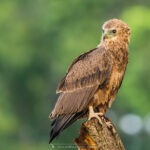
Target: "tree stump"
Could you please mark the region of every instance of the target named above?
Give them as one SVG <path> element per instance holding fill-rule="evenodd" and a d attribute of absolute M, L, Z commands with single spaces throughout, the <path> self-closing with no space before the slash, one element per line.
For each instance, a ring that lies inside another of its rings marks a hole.
<path fill-rule="evenodd" d="M 74 143 L 77 145 L 78 149 L 79 150 L 125 150 L 125 149 L 121 140 L 113 124 L 112 123 L 108 118 L 102 119 L 102 123 L 100 124 L 98 120 L 99 119 L 93 118 L 89 121 L 87 121 L 83 123 L 81 128 L 80 129 L 78 138 L 76 138 L 74 139 Z"/>

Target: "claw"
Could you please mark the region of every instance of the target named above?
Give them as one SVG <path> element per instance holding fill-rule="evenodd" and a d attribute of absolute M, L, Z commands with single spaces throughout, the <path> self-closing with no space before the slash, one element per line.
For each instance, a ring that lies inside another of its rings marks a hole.
<path fill-rule="evenodd" d="M 115 135 L 116 135 L 117 132 L 116 131 L 112 123 L 109 118 L 105 117 L 104 118 L 104 119 L 108 129 L 111 130 L 112 134 Z"/>

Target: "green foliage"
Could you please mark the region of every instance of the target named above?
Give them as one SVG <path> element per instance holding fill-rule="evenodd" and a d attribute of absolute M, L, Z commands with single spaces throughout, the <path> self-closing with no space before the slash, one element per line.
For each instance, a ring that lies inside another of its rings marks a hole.
<path fill-rule="evenodd" d="M 112 110 L 119 114 L 118 117 L 121 117 L 121 114 L 131 113 L 135 113 L 143 117 L 150 111 L 150 91 L 150 69 L 149 65 L 150 51 L 150 11 L 147 0 L 143 0 L 142 2 L 126 0 L 126 1 L 113 0 L 107 1 L 97 1 L 77 0 L 73 1 L 67 0 L 64 1 L 60 0 L 29 0 L 1 0 L 0 7 L 0 66 L 1 70 L 0 79 L 0 89 L 1 93 L 0 100 L 0 149 L 34 149 L 38 150 L 42 149 L 49 148 L 48 141 L 50 128 L 49 127 L 50 122 L 48 116 L 57 98 L 55 92 L 57 85 L 69 65 L 75 57 L 89 49 L 93 48 L 99 44 L 101 33 L 101 27 L 104 21 L 116 17 L 122 19 L 128 23 L 131 28 L 131 35 L 129 63 L 123 84 L 119 92 L 117 99 L 112 108 Z M 70 129 L 66 130 L 58 140 L 53 142 L 62 143 L 72 142 L 72 137 L 76 136 L 79 126 L 79 122 L 73 125 Z M 133 150 L 138 148 L 130 141 L 124 140 L 128 148 Z M 143 150 L 150 146 L 148 140 L 149 136 L 146 135 L 146 140 L 142 140 Z M 120 135 L 125 139 L 123 134 Z M 67 137 L 64 140 L 63 136 Z"/>

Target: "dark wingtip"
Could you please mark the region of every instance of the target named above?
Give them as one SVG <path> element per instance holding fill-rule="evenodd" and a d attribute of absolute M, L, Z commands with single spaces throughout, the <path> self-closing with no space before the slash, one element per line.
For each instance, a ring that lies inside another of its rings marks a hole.
<path fill-rule="evenodd" d="M 52 130 L 50 134 L 49 145 L 53 140 L 59 133 L 60 132 L 58 132 L 53 129 Z"/>
<path fill-rule="evenodd" d="M 54 139 L 51 135 L 50 137 L 49 141 L 49 145 L 53 140 Z"/>
<path fill-rule="evenodd" d="M 59 133 L 57 130 L 56 124 L 57 126 L 57 120 L 56 119 L 52 122 L 51 127 L 52 125 L 52 130 L 51 130 L 50 134 L 49 145 L 53 140 Z"/>
<path fill-rule="evenodd" d="M 50 136 L 49 143 L 49 144 L 53 141 L 54 137 Z"/>
<path fill-rule="evenodd" d="M 52 128 L 50 134 L 49 145 L 53 140 L 56 136 L 57 136 L 65 129 L 69 126 L 81 116 L 85 113 L 84 112 L 80 112 L 75 114 L 70 115 L 66 115 L 60 116 L 53 121 L 51 125 L 52 125 Z"/>
<path fill-rule="evenodd" d="M 50 137 L 49 142 L 49 144 L 52 142 L 55 137 Z"/>
<path fill-rule="evenodd" d="M 51 143 L 53 139 L 51 138 L 50 137 L 49 144 Z"/>

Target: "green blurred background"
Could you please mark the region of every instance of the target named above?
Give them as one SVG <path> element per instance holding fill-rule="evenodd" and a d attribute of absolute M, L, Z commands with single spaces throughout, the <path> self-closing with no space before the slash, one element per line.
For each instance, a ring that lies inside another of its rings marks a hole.
<path fill-rule="evenodd" d="M 121 88 L 118 94 L 117 99 L 108 113 L 108 115 L 114 123 L 120 135 L 127 150 L 150 150 L 150 59 L 150 4 L 149 0 L 71 0 L 0 0 L 0 89 L 0 150 L 29 150 L 58 149 L 58 146 L 68 144 L 73 145 L 72 139 L 77 136 L 81 121 L 76 122 L 69 128 L 64 131 L 59 137 L 54 140 L 53 145 L 48 145 L 50 126 L 50 121 L 48 117 L 56 101 L 57 97 L 55 91 L 58 83 L 65 73 L 67 68 L 74 58 L 84 52 L 97 46 L 100 40 L 102 24 L 107 20 L 113 18 L 118 18 L 123 20 L 131 27 L 131 39 L 129 49 L 129 62 L 124 80 Z"/>

